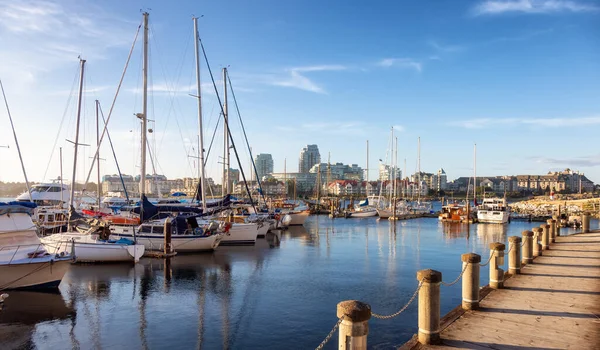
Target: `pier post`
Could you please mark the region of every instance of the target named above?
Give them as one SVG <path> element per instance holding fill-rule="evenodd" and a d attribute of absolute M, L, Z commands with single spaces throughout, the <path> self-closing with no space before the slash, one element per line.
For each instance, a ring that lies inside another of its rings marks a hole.
<path fill-rule="evenodd" d="M 524 243 L 522 248 L 522 264 L 531 264 L 533 261 L 533 232 L 527 230 L 522 232 L 523 239 Z"/>
<path fill-rule="evenodd" d="M 481 256 L 473 253 L 461 254 L 462 265 L 464 270 L 464 273 L 462 279 L 462 308 L 466 310 L 473 310 L 479 308 L 479 297 L 480 275 L 480 268 Z"/>
<path fill-rule="evenodd" d="M 516 236 L 511 236 L 507 238 L 509 243 L 508 266 L 509 273 L 514 274 L 520 274 L 521 264 L 521 258 L 520 260 L 521 252 L 520 254 L 522 238 Z"/>
<path fill-rule="evenodd" d="M 555 238 L 555 221 L 551 219 L 549 219 L 548 221 L 547 219 L 547 224 L 550 226 L 549 231 L 549 243 L 554 243 L 555 241 L 554 236 Z"/>
<path fill-rule="evenodd" d="M 542 255 L 542 246 L 540 242 L 540 238 L 542 237 L 542 231 L 543 231 L 540 227 L 536 227 L 531 230 L 534 232 L 533 243 L 533 256 L 534 258 Z"/>
<path fill-rule="evenodd" d="M 442 274 L 438 271 L 428 269 L 426 270 L 421 270 L 417 272 L 417 278 L 422 284 L 419 291 L 418 298 L 418 339 L 421 344 L 436 344 L 440 342 L 440 286 L 442 279 Z"/>
<path fill-rule="evenodd" d="M 561 236 L 560 235 L 561 222 L 560 215 L 560 208 L 559 210 L 559 214 L 558 216 L 554 216 L 552 217 L 555 222 L 556 222 L 555 229 L 555 237 Z"/>
<path fill-rule="evenodd" d="M 502 289 L 504 280 L 504 271 L 501 267 L 504 263 L 504 252 L 506 247 L 504 244 L 497 242 L 489 244 L 490 250 L 490 255 L 493 256 L 490 261 L 489 266 L 490 266 L 489 277 L 490 282 L 489 283 L 490 287 L 494 289 Z"/>
<path fill-rule="evenodd" d="M 582 232 L 585 233 L 589 233 L 590 231 L 590 217 L 588 213 L 584 213 L 582 216 Z"/>
<path fill-rule="evenodd" d="M 349 300 L 347 301 L 343 301 L 337 304 L 337 317 L 339 318 L 344 317 L 339 326 L 339 342 L 338 349 L 343 350 L 367 350 L 367 336 L 369 332 L 368 320 L 371 318 L 371 308 L 368 304 L 355 300 Z"/>
<path fill-rule="evenodd" d="M 164 229 L 164 253 L 167 257 L 171 252 L 171 242 L 172 226 L 170 217 L 165 219 L 163 230 Z"/>
<path fill-rule="evenodd" d="M 548 250 L 549 248 L 549 237 L 550 231 L 549 233 L 550 227 L 551 226 L 547 224 L 543 224 L 539 226 L 542 228 L 542 249 L 544 250 Z"/>

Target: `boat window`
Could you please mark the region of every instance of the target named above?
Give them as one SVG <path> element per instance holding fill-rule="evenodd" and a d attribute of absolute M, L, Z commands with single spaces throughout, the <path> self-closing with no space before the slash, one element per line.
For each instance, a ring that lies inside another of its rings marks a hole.
<path fill-rule="evenodd" d="M 152 230 L 153 226 L 147 225 L 142 225 L 142 228 L 141 226 L 140 232 L 145 233 L 152 233 Z"/>
<path fill-rule="evenodd" d="M 44 215 L 42 214 L 40 214 L 38 220 L 39 222 L 43 222 L 44 220 Z"/>
<path fill-rule="evenodd" d="M 51 188 L 50 186 L 48 192 L 61 192 L 62 190 L 61 188 L 56 186 L 52 186 Z"/>
<path fill-rule="evenodd" d="M 47 218 L 47 222 L 54 222 L 54 215 L 48 215 Z"/>

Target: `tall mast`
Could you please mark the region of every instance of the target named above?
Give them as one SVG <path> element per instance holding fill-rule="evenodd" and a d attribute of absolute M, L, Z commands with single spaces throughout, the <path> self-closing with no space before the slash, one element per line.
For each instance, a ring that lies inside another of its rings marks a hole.
<path fill-rule="evenodd" d="M 141 165 L 140 188 L 140 197 L 142 202 L 146 191 L 145 185 L 146 175 L 146 157 L 147 137 L 146 133 L 147 129 L 147 102 L 148 68 L 148 21 L 149 13 L 145 12 L 143 13 L 144 25 L 143 52 L 143 87 L 142 114 L 137 116 L 142 119 L 141 138 Z M 143 203 L 140 203 L 140 219 L 143 219 Z"/>
<path fill-rule="evenodd" d="M 77 114 L 74 147 L 74 156 L 72 176 L 71 185 L 71 190 L 69 208 L 69 214 L 73 205 L 76 180 L 76 170 L 77 160 L 79 133 L 80 120 L 82 103 L 82 93 L 83 87 L 84 69 L 86 60 L 80 59 L 80 71 L 79 94 L 78 99 Z"/>
<path fill-rule="evenodd" d="M 228 114 L 227 91 L 227 68 L 223 68 L 223 73 L 224 95 L 223 105 L 224 121 L 224 168 L 224 178 L 226 191 L 226 195 L 230 193 L 230 189 L 229 187 L 230 183 L 229 178 L 230 160 L 229 139 L 228 130 L 229 132 L 228 123 Z"/>
<path fill-rule="evenodd" d="M 474 205 L 476 205 L 476 200 L 477 196 L 476 191 L 477 193 L 477 187 L 476 168 L 476 142 L 474 145 L 474 189 L 473 191 Z"/>
<path fill-rule="evenodd" d="M 284 158 L 284 178 L 285 192 L 285 196 L 287 200 L 288 187 L 287 182 L 287 177 L 286 162 L 286 158 Z"/>
<path fill-rule="evenodd" d="M 14 138 L 18 153 L 22 169 L 26 184 L 27 190 L 29 194 L 30 201 L 33 202 L 33 200 L 29 183 L 25 169 L 20 148 L 15 130 L 10 111 L 3 86 L 1 80 L 0 81 L 0 87 L 2 91 L 3 96 L 9 119 L 13 133 Z"/>
<path fill-rule="evenodd" d="M 96 159 L 97 163 L 96 165 L 97 167 L 97 202 L 98 212 L 100 209 L 101 190 L 100 177 L 100 159 L 99 148 L 100 144 L 99 133 L 99 101 L 95 99 L 95 103 L 96 125 L 96 133 L 98 152 Z"/>
<path fill-rule="evenodd" d="M 366 144 L 366 179 L 367 185 L 369 181 L 369 142 L 367 139 Z"/>
<path fill-rule="evenodd" d="M 195 16 L 193 19 L 194 28 L 195 46 L 196 74 L 197 86 L 198 119 L 198 130 L 199 136 L 198 159 L 199 165 L 198 169 L 199 173 L 198 175 L 200 183 L 201 197 L 203 212 L 205 214 L 207 210 L 206 203 L 205 178 L 205 174 L 203 140 L 203 121 L 202 110 L 201 91 L 200 68 L 199 45 L 199 35 L 197 25 L 197 19 Z"/>
<path fill-rule="evenodd" d="M 394 140 L 395 141 L 394 148 L 395 149 L 394 154 L 394 162 L 393 160 L 394 166 L 394 204 L 397 200 L 398 191 L 397 180 L 397 172 L 398 158 L 397 160 L 398 154 L 398 139 L 396 136 Z M 395 217 L 395 212 L 394 215 Z"/>
<path fill-rule="evenodd" d="M 420 204 L 421 188 L 421 178 L 420 159 L 420 137 L 418 137 L 418 200 Z"/>
<path fill-rule="evenodd" d="M 392 192 L 390 196 L 390 207 L 393 207 L 393 201 L 395 200 L 396 192 L 395 173 L 395 150 L 394 139 L 395 141 L 394 134 L 394 128 L 392 127 L 391 133 L 392 137 L 391 142 L 391 156 L 392 172 L 390 180 L 394 181 L 393 184 Z M 393 217 L 395 214 L 394 212 Z"/>
<path fill-rule="evenodd" d="M 62 147 L 59 148 L 60 166 L 60 175 L 61 193 L 61 207 L 64 207 L 64 198 L 63 179 L 63 162 L 62 151 Z"/>

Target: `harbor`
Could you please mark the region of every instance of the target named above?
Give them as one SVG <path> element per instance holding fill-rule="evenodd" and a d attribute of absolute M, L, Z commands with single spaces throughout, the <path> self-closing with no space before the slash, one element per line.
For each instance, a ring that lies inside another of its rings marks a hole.
<path fill-rule="evenodd" d="M 282 232 L 280 241 L 261 239 L 252 247 L 219 247 L 214 253 L 178 255 L 170 259 L 142 259 L 136 264 L 72 265 L 56 294 L 44 295 L 50 305 L 59 309 L 54 316 L 47 309 L 18 303 L 19 291 L 9 292 L 0 315 L 2 337 L 16 346 L 72 346 L 88 344 L 103 348 L 113 347 L 158 348 L 168 346 L 218 348 L 316 348 L 336 321 L 335 307 L 340 301 L 356 299 L 368 302 L 374 311 L 382 314 L 393 313 L 408 301 L 418 284 L 415 272 L 428 267 L 453 278 L 461 273 L 460 255 L 469 251 L 488 257 L 490 242 L 507 242 L 507 237 L 531 228 L 528 222 L 514 222 L 508 225 L 472 224 L 443 224 L 436 218 L 422 218 L 393 222 L 376 218 L 346 219 L 312 215 L 303 226 L 293 226 Z M 370 323 L 369 346 L 385 349 L 397 347 L 409 340 L 417 330 L 417 305 L 413 302 L 401 316 L 392 320 L 371 319 Z M 460 284 L 445 289 L 441 296 L 441 314 L 445 314 L 461 303 L 461 288 Z M 481 270 L 481 285 L 488 284 L 488 274 Z M 564 228 L 562 234 L 574 233 L 574 229 Z M 325 348 L 336 348 L 336 338 Z M 592 220 L 591 227 L 597 227 L 598 223 Z"/>

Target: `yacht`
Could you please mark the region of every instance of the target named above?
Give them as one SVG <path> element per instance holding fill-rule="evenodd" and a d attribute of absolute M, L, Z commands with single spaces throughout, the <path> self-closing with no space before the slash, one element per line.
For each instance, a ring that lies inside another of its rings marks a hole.
<path fill-rule="evenodd" d="M 350 212 L 347 217 L 357 218 L 378 216 L 378 212 L 377 209 L 372 206 L 369 205 L 369 200 L 367 199 L 365 200 L 360 202 L 359 205 L 355 206 L 354 211 Z"/>
<path fill-rule="evenodd" d="M 477 218 L 478 222 L 483 223 L 493 223 L 504 224 L 508 222 L 510 215 L 510 211 L 506 204 L 506 199 L 496 198 L 484 198 L 482 203 L 478 207 L 477 214 Z"/>
<path fill-rule="evenodd" d="M 31 186 L 31 196 L 27 190 L 15 199 L 20 202 L 33 202 L 38 206 L 35 210 L 33 219 L 39 226 L 41 233 L 53 233 L 65 231 L 67 228 L 67 223 L 66 219 L 68 215 L 67 206 L 70 196 L 69 189 L 67 185 L 56 182 L 50 183 L 42 183 Z"/>
<path fill-rule="evenodd" d="M 60 254 L 51 254 L 45 250 L 36 233 L 36 226 L 33 222 L 31 216 L 35 207 L 33 203 L 10 202 L 8 203 L 0 203 L 0 290 L 7 289 L 34 288 L 57 288 L 67 271 L 73 258 L 71 254 L 66 253 Z"/>

